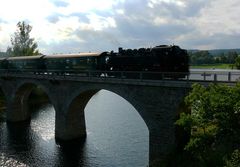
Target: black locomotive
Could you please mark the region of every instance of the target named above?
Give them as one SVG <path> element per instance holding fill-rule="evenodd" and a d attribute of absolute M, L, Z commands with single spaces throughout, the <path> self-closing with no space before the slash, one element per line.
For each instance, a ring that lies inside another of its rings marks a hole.
<path fill-rule="evenodd" d="M 110 77 L 118 77 L 121 72 L 121 77 L 123 77 L 123 72 L 125 77 L 134 77 L 138 76 L 139 72 L 145 75 L 146 79 L 160 79 L 163 75 L 171 77 L 178 78 L 184 77 L 188 74 L 189 70 L 188 56 L 187 51 L 175 45 L 171 46 L 165 45 L 162 45 L 151 48 L 129 49 L 124 50 L 120 47 L 118 52 L 114 52 L 90 53 L 68 54 L 50 55 L 28 56 L 14 57 L 0 58 L 0 67 L 1 71 L 8 71 L 29 72 L 33 72 L 37 74 L 41 73 L 48 74 L 52 73 L 65 74 L 78 74 L 87 75 L 89 71 L 96 71 L 95 75 L 102 75 Z"/>

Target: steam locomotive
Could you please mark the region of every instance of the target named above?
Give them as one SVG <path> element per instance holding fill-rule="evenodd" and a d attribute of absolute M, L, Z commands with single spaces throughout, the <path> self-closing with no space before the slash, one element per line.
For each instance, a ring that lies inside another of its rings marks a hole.
<path fill-rule="evenodd" d="M 47 73 L 70 74 L 74 74 L 79 73 L 87 75 L 87 71 L 104 71 L 105 76 L 117 77 L 120 72 L 125 72 L 129 74 L 132 72 L 141 72 L 148 73 L 148 79 L 157 79 L 161 78 L 159 72 L 163 73 L 181 73 L 181 75 L 174 75 L 174 78 L 179 78 L 184 77 L 188 74 L 189 70 L 188 55 L 186 50 L 182 49 L 178 46 L 174 45 L 161 45 L 151 48 L 129 49 L 125 49 L 119 48 L 118 52 L 89 53 L 67 54 L 43 55 L 32 56 L 10 57 L 0 58 L 0 70 L 2 71 L 6 70 L 10 71 L 27 72 L 33 72 L 37 74 L 41 72 L 46 74 Z M 129 76 L 134 78 L 134 75 Z"/>

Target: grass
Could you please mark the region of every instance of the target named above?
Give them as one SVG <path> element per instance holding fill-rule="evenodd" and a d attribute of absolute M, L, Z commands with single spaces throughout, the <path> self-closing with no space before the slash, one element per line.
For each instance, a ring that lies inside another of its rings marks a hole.
<path fill-rule="evenodd" d="M 203 64 L 201 65 L 191 65 L 190 68 L 197 69 L 202 69 L 206 68 L 211 69 L 215 68 L 216 69 L 236 69 L 236 67 L 234 65 L 230 64 Z"/>

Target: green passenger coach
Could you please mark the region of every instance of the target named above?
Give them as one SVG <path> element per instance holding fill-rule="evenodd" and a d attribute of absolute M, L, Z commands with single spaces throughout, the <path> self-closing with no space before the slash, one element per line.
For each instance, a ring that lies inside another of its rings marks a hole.
<path fill-rule="evenodd" d="M 70 72 L 92 70 L 98 70 L 100 62 L 105 61 L 105 56 L 104 52 L 102 53 L 84 53 L 74 54 L 54 55 L 48 55 L 44 57 L 46 69 L 48 71 L 56 71 L 58 70 L 59 72 L 64 71 L 64 72 L 68 71 Z"/>
<path fill-rule="evenodd" d="M 41 55 L 38 55 L 36 56 L 24 56 L 14 57 L 10 57 L 6 58 L 7 62 L 8 62 L 7 65 L 8 69 L 14 70 L 17 71 L 26 71 L 30 70 L 29 71 L 33 69 L 39 69 L 43 67 L 44 66 L 42 58 L 45 56 Z"/>

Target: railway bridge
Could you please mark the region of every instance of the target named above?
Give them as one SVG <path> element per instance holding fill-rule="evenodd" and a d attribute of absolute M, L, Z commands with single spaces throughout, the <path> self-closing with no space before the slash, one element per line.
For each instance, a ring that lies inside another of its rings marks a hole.
<path fill-rule="evenodd" d="M 86 135 L 86 127 L 85 122 L 84 109 L 91 97 L 100 90 L 103 89 L 113 92 L 122 97 L 135 107 L 139 114 L 145 122 L 149 131 L 149 162 L 153 162 L 159 160 L 169 153 L 175 148 L 177 141 L 174 123 L 179 114 L 184 97 L 190 92 L 192 83 L 199 82 L 206 85 L 212 82 L 217 81 L 215 76 L 213 76 L 213 81 L 207 81 L 205 75 L 201 74 L 203 77 L 203 81 L 197 80 L 191 80 L 188 76 L 184 79 L 178 80 L 163 79 L 161 80 L 147 80 L 143 78 L 143 74 L 139 74 L 139 78 L 133 78 L 135 79 L 121 77 L 117 78 L 108 77 L 104 76 L 100 77 L 94 77 L 91 75 L 84 76 L 75 74 L 73 75 L 69 74 L 55 75 L 55 73 L 47 73 L 13 72 L 6 71 L 0 73 L 0 86 L 6 98 L 7 108 L 7 122 L 16 122 L 28 120 L 31 118 L 31 114 L 28 108 L 28 102 L 31 91 L 36 87 L 40 87 L 48 96 L 55 110 L 55 137 L 57 141 L 69 141 L 85 137 Z M 221 81 L 230 84 L 234 84 L 235 81 L 229 80 L 229 73 L 227 76 L 227 81 Z"/>

